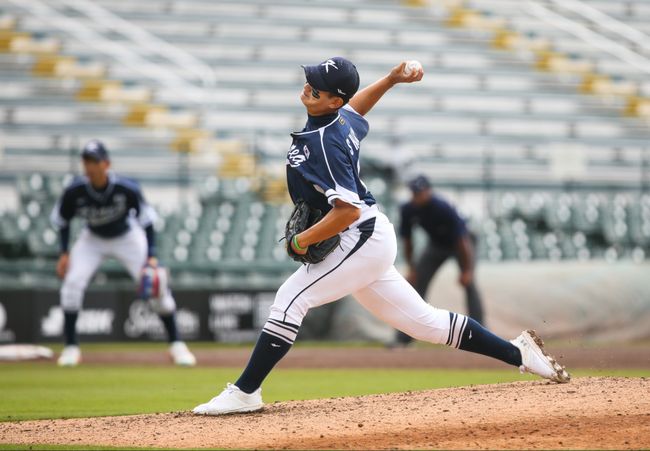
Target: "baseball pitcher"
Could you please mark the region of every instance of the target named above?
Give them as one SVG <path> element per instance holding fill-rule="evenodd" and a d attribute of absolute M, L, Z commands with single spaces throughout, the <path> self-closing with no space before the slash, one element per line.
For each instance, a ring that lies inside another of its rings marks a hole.
<path fill-rule="evenodd" d="M 345 58 L 335 57 L 316 65 L 303 67 L 307 79 L 299 98 L 308 112 L 305 129 L 294 133 L 286 162 L 288 188 L 296 209 L 287 226 L 287 248 L 290 255 L 297 259 L 304 255 L 304 264 L 280 287 L 247 366 L 235 384 L 228 384 L 222 393 L 192 411 L 197 414 L 210 415 L 255 411 L 262 408 L 261 384 L 272 369 L 289 350 L 295 340 L 304 317 L 309 309 L 352 295 L 363 306 L 383 321 L 417 339 L 487 355 L 556 382 L 567 382 L 570 375 L 544 351 L 543 344 L 533 331 L 525 331 L 511 342 L 495 336 L 470 317 L 436 308 L 426 303 L 394 267 L 397 245 L 394 228 L 360 178 L 360 144 L 369 132 L 369 125 L 364 117 L 390 88 L 399 83 L 418 82 L 423 76 L 422 68 L 405 72 L 406 62 L 397 65 L 384 77 L 358 92 L 359 75 L 355 66 Z"/>

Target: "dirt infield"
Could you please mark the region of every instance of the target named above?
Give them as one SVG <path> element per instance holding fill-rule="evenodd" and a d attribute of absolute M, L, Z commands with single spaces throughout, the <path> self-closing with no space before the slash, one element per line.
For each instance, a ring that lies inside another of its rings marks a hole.
<path fill-rule="evenodd" d="M 371 396 L 273 403 L 258 413 L 217 417 L 199 417 L 187 412 L 132 416 L 0 423 L 0 442 L 20 444 L 59 444 L 196 448 L 201 447 L 270 449 L 405 449 L 409 448 L 480 449 L 537 449 L 564 448 L 637 449 L 650 447 L 650 378 L 579 378 L 569 384 L 559 385 L 541 381 L 467 387 Z"/>
<path fill-rule="evenodd" d="M 443 347 L 407 348 L 393 349 L 354 347 L 296 347 L 280 362 L 279 367 L 284 368 L 447 368 L 502 369 L 506 367 L 502 362 L 480 355 Z M 650 368 L 650 345 L 622 345 L 614 347 L 600 347 L 596 348 L 569 346 L 550 346 L 549 350 L 568 368 L 620 369 L 625 368 Z M 170 360 L 165 352 L 155 351 L 130 350 L 121 352 L 97 351 L 84 353 L 83 358 L 84 364 L 139 364 L 146 365 L 169 364 Z M 198 362 L 202 366 L 231 367 L 243 368 L 250 355 L 251 347 L 233 349 L 195 350 Z"/>

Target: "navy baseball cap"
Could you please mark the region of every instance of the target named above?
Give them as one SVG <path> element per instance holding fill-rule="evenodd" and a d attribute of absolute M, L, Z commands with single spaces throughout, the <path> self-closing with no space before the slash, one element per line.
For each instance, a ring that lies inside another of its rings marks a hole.
<path fill-rule="evenodd" d="M 359 88 L 360 82 L 358 71 L 352 62 L 342 57 L 334 57 L 324 61 L 320 64 L 311 66 L 302 64 L 308 84 L 319 90 L 325 91 L 342 98 L 346 103 L 352 98 Z"/>
<path fill-rule="evenodd" d="M 413 193 L 418 193 L 426 190 L 432 187 L 431 183 L 427 177 L 423 175 L 419 175 L 410 181 L 409 181 L 408 185 L 410 189 Z"/>
<path fill-rule="evenodd" d="M 84 147 L 80 156 L 84 159 L 88 159 L 96 161 L 109 161 L 108 151 L 102 142 L 98 140 L 90 140 Z"/>

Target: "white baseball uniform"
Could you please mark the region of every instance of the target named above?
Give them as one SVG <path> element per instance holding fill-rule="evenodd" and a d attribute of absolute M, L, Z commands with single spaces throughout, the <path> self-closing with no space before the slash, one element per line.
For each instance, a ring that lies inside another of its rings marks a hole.
<path fill-rule="evenodd" d="M 330 116 L 309 117 L 306 129 L 302 132 L 293 134 L 293 142 L 287 157 L 287 174 L 289 191 L 294 201 L 304 200 L 313 207 L 328 212 L 337 198 L 361 209 L 361 217 L 340 234 L 341 238 L 340 246 L 318 264 L 303 266 L 287 279 L 278 291 L 268 320 L 263 331 L 292 344 L 303 319 L 309 309 L 351 295 L 373 314 L 392 326 L 418 339 L 430 342 L 458 346 L 467 321 L 465 316 L 436 308 L 425 302 L 415 290 L 398 272 L 394 266 L 397 249 L 395 229 L 386 216 L 380 212 L 374 199 L 359 177 L 359 156 L 360 142 L 368 132 L 368 122 L 348 105 Z"/>

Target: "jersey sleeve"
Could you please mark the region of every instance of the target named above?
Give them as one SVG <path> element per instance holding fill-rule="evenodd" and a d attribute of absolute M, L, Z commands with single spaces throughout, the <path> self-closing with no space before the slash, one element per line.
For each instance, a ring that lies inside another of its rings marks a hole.
<path fill-rule="evenodd" d="M 74 191 L 68 187 L 55 205 L 50 215 L 50 220 L 53 226 L 58 230 L 69 227 L 69 223 L 74 216 L 76 211 L 76 207 Z"/>
<path fill-rule="evenodd" d="M 147 256 L 152 257 L 156 256 L 155 235 L 153 224 L 157 218 L 157 215 L 153 207 L 148 204 L 145 199 L 140 186 L 135 180 L 124 181 L 124 185 L 129 188 L 130 193 L 129 197 L 129 208 L 134 210 L 138 221 L 142 228 L 144 229 L 147 242 Z"/>
<path fill-rule="evenodd" d="M 153 225 L 157 218 L 157 215 L 153 207 L 146 202 L 140 186 L 136 181 L 129 184 L 132 191 L 132 200 L 133 204 L 129 206 L 135 210 L 138 221 L 143 228 L 146 228 Z"/>
<path fill-rule="evenodd" d="M 363 117 L 348 103 L 341 108 L 344 109 L 346 111 L 348 111 L 358 116 Z"/>
<path fill-rule="evenodd" d="M 367 135 L 369 131 L 369 124 L 367 120 L 361 115 L 348 103 L 341 108 L 340 113 L 343 116 L 349 121 L 355 133 L 359 140 L 363 140 Z"/>

